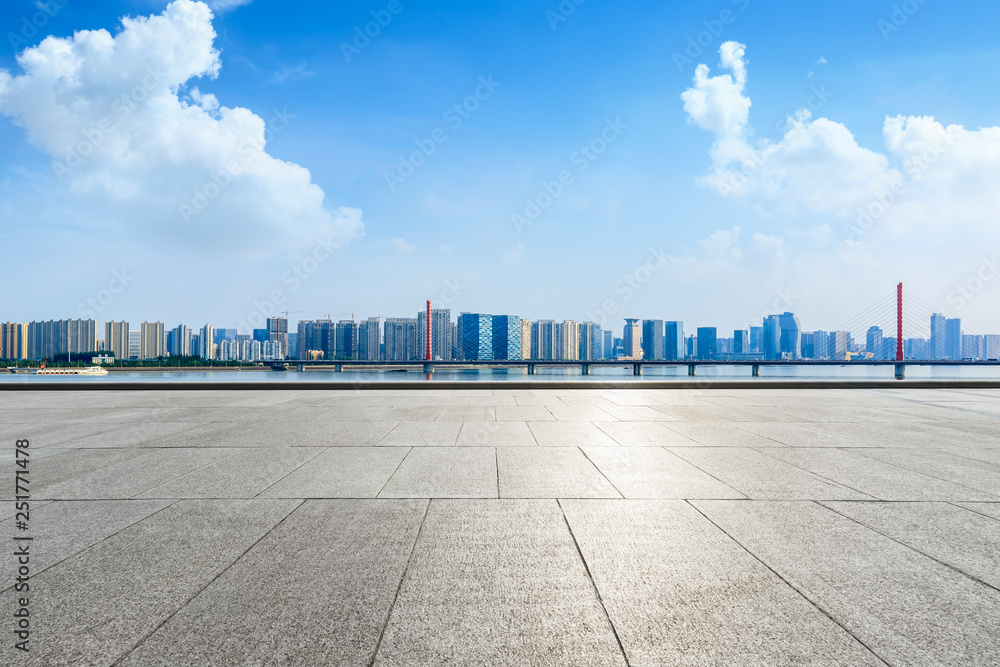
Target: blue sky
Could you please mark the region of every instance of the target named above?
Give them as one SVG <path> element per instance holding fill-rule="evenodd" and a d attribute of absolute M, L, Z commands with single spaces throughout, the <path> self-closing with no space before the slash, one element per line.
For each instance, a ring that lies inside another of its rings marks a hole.
<path fill-rule="evenodd" d="M 0 290 L 0 319 L 22 321 L 96 314 L 96 318 L 235 326 L 265 313 L 273 296 L 296 319 L 334 314 L 413 315 L 427 297 L 457 311 L 511 313 L 533 318 L 595 319 L 618 329 L 622 317 L 656 317 L 732 329 L 787 307 L 799 313 L 805 328 L 833 329 L 893 289 L 897 281 L 979 333 L 1000 331 L 1000 281 L 990 275 L 1000 240 L 992 187 L 1000 168 L 995 73 L 1000 67 L 996 29 L 1000 8 L 966 1 L 801 3 L 746 0 L 691 4 L 572 2 L 485 3 L 343 2 L 289 12 L 288 4 L 258 0 L 238 6 L 222 0 L 209 22 L 216 36 L 191 41 L 179 30 L 170 58 L 188 49 L 202 59 L 191 71 L 218 75 L 173 77 L 156 92 L 176 96 L 175 116 L 138 107 L 81 166 L 58 178 L 66 147 L 99 125 L 101 104 L 133 88 L 126 62 L 102 63 L 65 97 L 47 98 L 45 85 L 0 88 L 0 259 L 10 275 Z M 78 29 L 122 33 L 121 17 L 160 16 L 167 2 L 50 2 L 43 22 L 36 2 L 13 0 L 0 8 L 0 68 L 13 78 L 25 73 L 15 57 L 48 36 L 71 39 Z M 240 174 L 192 218 L 182 212 L 232 149 L 232 129 L 218 109 L 245 109 L 269 125 L 265 163 Z M 933 167 L 913 178 L 872 228 L 855 235 L 847 227 L 907 163 L 940 125 L 955 138 Z M 728 172 L 753 149 L 768 151 L 767 165 L 734 194 L 706 176 Z M 573 178 L 535 220 L 519 229 L 512 219 L 557 180 L 561 171 Z M 727 41 L 740 44 L 746 84 L 726 89 L 719 50 Z M 700 116 L 681 101 L 700 63 L 707 65 L 707 107 Z M 434 150 L 395 188 L 386 181 L 419 143 Z M 928 118 L 922 129 L 910 122 L 889 147 L 885 118 Z M 387 23 L 368 44 L 352 41 L 374 12 Z M 146 33 L 131 57 L 161 58 L 159 38 Z M 719 128 L 711 119 L 739 114 L 740 100 L 750 100 L 748 120 Z M 314 263 L 318 241 L 333 233 L 339 247 Z M 577 151 L 603 135 L 614 139 L 590 159 Z M 786 136 L 789 116 L 811 106 L 811 116 Z M 108 286 L 124 268 L 127 285 L 107 298 Z M 172 20 L 208 21 L 190 6 Z M 35 35 L 25 29 L 25 19 L 44 24 Z M 128 189 L 108 186 L 116 177 L 128 180 Z M 472 110 L 448 112 L 465 101 Z"/>

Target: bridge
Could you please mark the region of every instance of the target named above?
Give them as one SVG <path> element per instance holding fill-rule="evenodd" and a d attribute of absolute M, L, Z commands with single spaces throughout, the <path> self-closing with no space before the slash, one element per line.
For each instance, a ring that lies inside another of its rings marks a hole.
<path fill-rule="evenodd" d="M 886 360 L 767 360 L 760 359 L 716 360 L 646 360 L 616 359 L 612 360 L 536 360 L 473 361 L 467 360 L 406 361 L 360 360 L 288 360 L 263 362 L 275 370 L 287 370 L 292 367 L 301 372 L 310 367 L 328 369 L 339 373 L 350 368 L 358 368 L 374 370 L 417 369 L 430 374 L 437 369 L 525 369 L 528 375 L 535 375 L 538 368 L 578 368 L 582 375 L 589 375 L 593 368 L 631 368 L 633 376 L 641 376 L 644 368 L 662 368 L 687 367 L 688 376 L 696 376 L 698 367 L 751 367 L 751 375 L 758 378 L 761 367 L 840 366 L 844 367 L 881 366 L 893 366 L 896 379 L 904 379 L 906 366 L 955 366 L 1000 367 L 1000 360 L 981 361 L 961 360 L 908 360 L 904 361 Z"/>

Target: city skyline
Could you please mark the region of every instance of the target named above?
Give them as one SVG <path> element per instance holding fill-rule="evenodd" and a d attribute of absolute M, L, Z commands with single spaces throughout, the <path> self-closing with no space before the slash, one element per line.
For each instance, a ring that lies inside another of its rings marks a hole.
<path fill-rule="evenodd" d="M 429 301 L 414 317 L 370 317 L 366 318 L 298 320 L 292 328 L 287 317 L 273 316 L 248 332 L 208 324 L 196 329 L 182 323 L 167 329 L 163 322 L 142 322 L 137 330 L 127 321 L 106 321 L 101 339 L 96 320 L 53 320 L 25 323 L 0 322 L 0 359 L 56 359 L 60 354 L 101 353 L 114 360 L 127 359 L 144 360 L 178 356 L 227 361 L 324 360 L 412 361 L 428 359 L 445 361 L 588 360 L 634 360 L 655 361 L 760 359 L 765 360 L 893 360 L 897 358 L 935 360 L 997 360 L 1000 356 L 1000 334 L 976 334 L 963 330 L 961 319 L 931 312 L 926 336 L 903 333 L 903 341 L 898 341 L 893 330 L 865 322 L 862 336 L 856 336 L 857 329 L 805 330 L 794 312 L 768 314 L 759 325 L 733 331 L 732 337 L 718 327 L 692 325 L 686 335 L 683 320 L 624 318 L 620 336 L 594 322 L 533 320 L 519 316 L 461 312 L 453 321 L 450 309 L 434 309 Z"/>
<path fill-rule="evenodd" d="M 901 280 L 937 308 L 977 331 L 1000 330 L 997 296 L 1000 232 L 993 222 L 1000 171 L 995 88 L 981 83 L 1000 63 L 991 26 L 1000 8 L 969 3 L 916 3 L 908 13 L 890 2 L 790 8 L 738 0 L 716 6 L 620 7 L 550 3 L 421 6 L 404 2 L 311 7 L 308 16 L 263 2 L 120 0 L 94 5 L 14 0 L 0 9 L 5 45 L 0 57 L 0 259 L 15 281 L 5 281 L 2 300 L 10 320 L 27 321 L 89 309 L 105 320 L 236 321 L 256 313 L 255 304 L 280 291 L 284 308 L 320 316 L 334 291 L 344 311 L 398 312 L 427 296 L 458 311 L 477 308 L 584 321 L 614 302 L 615 314 L 671 311 L 697 322 L 725 313 L 720 329 L 735 329 L 766 311 L 792 309 L 811 321 L 848 319 L 861 297 Z"/>

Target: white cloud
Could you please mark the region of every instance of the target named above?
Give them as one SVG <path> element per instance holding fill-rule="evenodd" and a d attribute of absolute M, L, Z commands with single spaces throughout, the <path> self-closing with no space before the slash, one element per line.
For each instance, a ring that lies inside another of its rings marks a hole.
<path fill-rule="evenodd" d="M 343 243 L 364 233 L 359 210 L 345 208 L 331 209 L 306 168 L 274 158 L 266 152 L 267 141 L 295 121 L 287 110 L 273 110 L 267 123 L 248 109 L 227 107 L 192 83 L 214 80 L 221 68 L 209 6 L 199 2 L 176 0 L 159 15 L 122 19 L 122 29 L 115 36 L 105 30 L 81 30 L 68 39 L 51 37 L 17 55 L 23 74 L 14 76 L 0 69 L 0 112 L 14 118 L 32 142 L 48 154 L 61 187 L 80 201 L 80 207 L 181 243 L 237 249 L 262 256 L 321 238 Z"/>
<path fill-rule="evenodd" d="M 798 211 L 831 214 L 842 223 L 853 222 L 866 210 L 888 228 L 905 224 L 908 228 L 946 224 L 981 225 L 1000 205 L 1000 191 L 994 185 L 1000 177 L 1000 127 L 970 130 L 958 125 L 946 126 L 928 116 L 892 116 L 884 118 L 883 133 L 887 149 L 883 153 L 860 146 L 847 126 L 824 117 L 814 119 L 807 109 L 791 113 L 783 136 L 776 140 L 755 137 L 747 115 L 751 101 L 745 93 L 746 71 L 743 46 L 729 41 L 721 47 L 722 65 L 733 73 L 710 76 L 708 68 L 701 64 L 695 74 L 693 86 L 681 95 L 690 121 L 716 135 L 710 154 L 713 168 L 699 182 L 727 198 L 744 199 L 790 215 Z"/>
<path fill-rule="evenodd" d="M 403 253 L 412 253 L 416 248 L 415 246 L 401 237 L 394 237 L 389 239 L 389 243 L 394 250 Z"/>
<path fill-rule="evenodd" d="M 253 0 L 208 0 L 207 4 L 215 13 L 225 13 L 246 5 L 250 4 Z"/>

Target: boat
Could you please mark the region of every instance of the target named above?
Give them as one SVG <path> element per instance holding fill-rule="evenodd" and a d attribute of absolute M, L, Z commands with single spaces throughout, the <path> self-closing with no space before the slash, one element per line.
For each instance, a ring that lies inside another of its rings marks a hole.
<path fill-rule="evenodd" d="M 35 372 L 38 375 L 83 375 L 92 376 L 107 375 L 108 371 L 105 368 L 96 366 L 81 368 L 41 368 Z"/>

